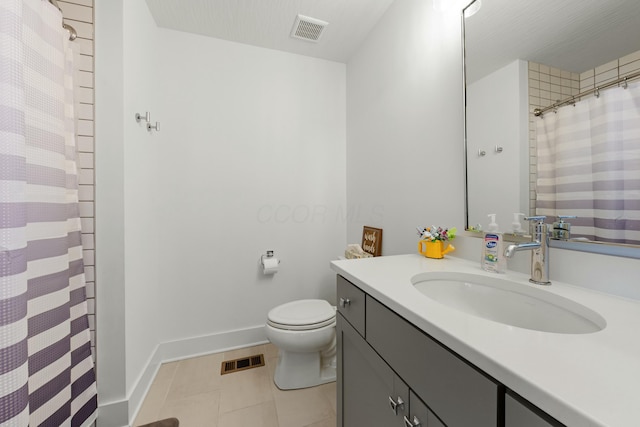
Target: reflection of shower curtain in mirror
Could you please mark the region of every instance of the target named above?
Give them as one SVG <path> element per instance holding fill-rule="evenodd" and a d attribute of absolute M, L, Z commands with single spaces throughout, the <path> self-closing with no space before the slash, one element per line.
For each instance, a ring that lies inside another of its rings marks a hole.
<path fill-rule="evenodd" d="M 570 219 L 572 237 L 583 237 L 597 241 L 616 243 L 640 244 L 640 82 L 629 83 L 628 88 L 618 87 L 601 91 L 599 98 L 593 96 L 572 106 L 566 106 L 558 109 L 557 113 L 547 112 L 543 118 L 536 118 L 537 128 L 538 172 L 537 185 L 536 214 L 554 217 L 558 215 L 577 215 L 577 219 Z"/>
<path fill-rule="evenodd" d="M 1 38 L 0 49 L 0 358 L 0 426 L 81 426 L 90 424 L 95 418 L 97 404 L 95 379 L 88 324 L 80 225 L 75 150 L 72 72 L 73 60 L 66 31 L 62 29 L 61 13 L 46 0 L 2 0 L 0 7 Z"/>

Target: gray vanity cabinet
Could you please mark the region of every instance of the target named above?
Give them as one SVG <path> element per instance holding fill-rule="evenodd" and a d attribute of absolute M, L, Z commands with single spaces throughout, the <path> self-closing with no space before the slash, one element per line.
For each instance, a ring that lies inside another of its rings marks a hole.
<path fill-rule="evenodd" d="M 342 316 L 338 314 L 336 328 L 341 358 L 339 366 L 342 366 L 341 399 L 342 403 L 341 418 L 338 425 L 347 427 L 370 426 L 403 426 L 403 417 L 408 414 L 407 410 L 409 405 L 409 390 L 407 386 L 375 352 Z"/>
<path fill-rule="evenodd" d="M 451 427 L 555 427 L 563 425 L 551 417 L 484 373 L 342 277 L 337 278 L 337 293 L 339 300 L 336 328 L 338 351 L 337 390 L 338 427 L 388 427 L 392 426 Z"/>
<path fill-rule="evenodd" d="M 455 426 L 494 427 L 498 425 L 498 402 L 503 391 L 502 386 L 491 379 L 374 299 L 367 295 L 366 304 L 366 323 L 367 341 L 394 370 L 407 382 L 409 386 L 447 425 Z"/>
<path fill-rule="evenodd" d="M 365 293 L 361 290 L 339 275 L 337 278 L 337 288 L 338 310 L 351 325 L 357 330 L 360 335 L 365 336 Z"/>
<path fill-rule="evenodd" d="M 510 390 L 505 397 L 505 427 L 558 427 L 563 425 L 525 400 L 516 395 L 512 396 Z"/>
<path fill-rule="evenodd" d="M 407 427 L 411 426 L 430 427 L 445 427 L 439 420 L 395 372 L 385 362 L 342 315 L 338 313 L 336 329 L 339 350 L 338 393 L 338 427 Z"/>
<path fill-rule="evenodd" d="M 338 275 L 338 313 L 336 317 L 336 328 L 338 351 L 338 427 L 381 427 L 398 426 L 445 427 L 425 403 L 432 399 L 451 420 L 451 426 L 464 425 L 485 426 L 484 415 L 473 406 L 483 406 L 488 399 L 478 399 L 471 404 L 467 402 L 470 388 L 477 393 L 484 393 L 487 386 L 493 398 L 491 414 L 495 420 L 497 394 L 494 384 L 419 331 L 342 277 Z M 452 383 L 460 381 L 461 374 L 466 382 L 458 387 L 451 387 Z M 425 361 L 433 359 L 427 371 L 421 367 Z M 408 386 L 404 378 L 410 378 L 414 386 Z M 478 385 L 475 381 L 478 374 L 483 384 Z M 413 355 L 408 359 L 404 356 L 397 356 L 402 353 Z M 422 341 L 428 342 L 426 352 Z M 440 372 L 443 368 L 450 373 Z M 442 404 L 450 399 L 452 403 Z M 444 374 L 444 380 L 439 377 Z"/>
<path fill-rule="evenodd" d="M 446 427 L 428 408 L 416 395 L 411 389 L 409 401 L 410 413 L 408 417 L 409 422 L 414 423 L 419 422 L 422 426 L 435 427 Z M 408 427 L 407 423 L 404 427 Z"/>

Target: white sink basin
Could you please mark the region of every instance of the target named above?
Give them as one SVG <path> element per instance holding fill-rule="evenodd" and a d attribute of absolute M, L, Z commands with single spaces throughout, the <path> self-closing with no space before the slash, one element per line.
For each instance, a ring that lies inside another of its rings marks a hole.
<path fill-rule="evenodd" d="M 502 278 L 472 274 L 445 272 L 430 272 L 416 275 L 411 280 L 416 289 L 429 298 L 447 306 L 474 316 L 517 327 L 545 332 L 571 334 L 583 334 L 596 332 L 606 328 L 606 320 L 596 312 L 580 304 L 556 294 Z"/>

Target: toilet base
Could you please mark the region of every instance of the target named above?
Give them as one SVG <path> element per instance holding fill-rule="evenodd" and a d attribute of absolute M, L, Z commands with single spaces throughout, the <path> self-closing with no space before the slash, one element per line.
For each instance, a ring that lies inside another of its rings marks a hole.
<path fill-rule="evenodd" d="M 279 389 L 284 390 L 306 388 L 336 381 L 336 360 L 334 355 L 332 358 L 322 358 L 320 352 L 302 353 L 281 350 L 280 349 L 274 377 L 274 382 Z"/>

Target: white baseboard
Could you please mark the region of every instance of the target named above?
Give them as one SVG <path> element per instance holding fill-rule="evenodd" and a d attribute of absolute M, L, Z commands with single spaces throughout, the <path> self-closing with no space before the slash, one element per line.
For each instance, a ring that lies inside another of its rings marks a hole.
<path fill-rule="evenodd" d="M 215 334 L 162 343 L 160 348 L 163 363 L 193 357 L 230 350 L 235 348 L 239 348 L 262 344 L 267 341 L 264 325 L 260 325 L 248 328 L 222 332 Z"/>
<path fill-rule="evenodd" d="M 108 404 L 99 407 L 98 423 L 96 427 L 123 427 L 122 420 L 127 420 L 132 423 L 137 415 L 144 399 L 154 379 L 161 364 L 193 357 L 262 344 L 268 342 L 263 325 L 248 328 L 229 331 L 203 336 L 161 343 L 150 356 L 144 369 L 139 376 L 126 401 L 121 401 Z"/>

